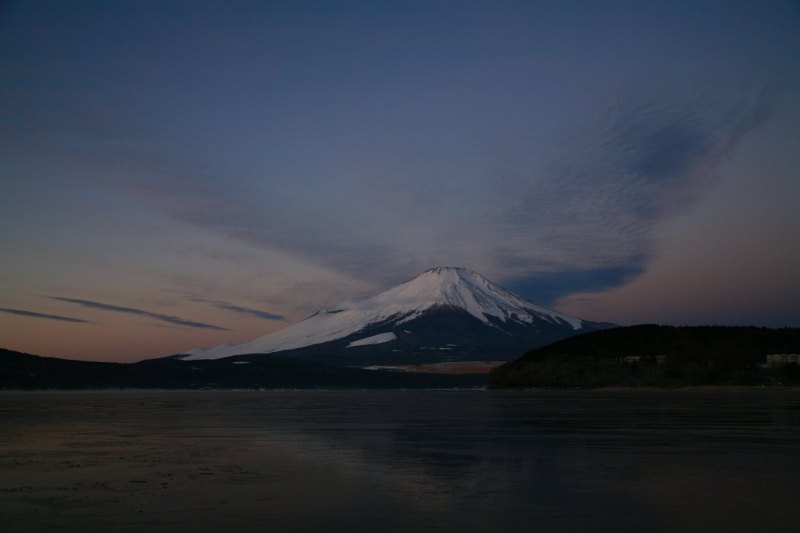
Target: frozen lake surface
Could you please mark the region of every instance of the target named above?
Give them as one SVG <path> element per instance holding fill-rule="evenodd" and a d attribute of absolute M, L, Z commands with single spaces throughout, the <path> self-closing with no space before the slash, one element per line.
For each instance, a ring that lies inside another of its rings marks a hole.
<path fill-rule="evenodd" d="M 488 391 L 383 391 L 153 392 L 0 392 L 0 530 L 5 531 L 382 531 L 797 531 L 800 521 L 800 390 L 560 391 L 502 392 Z"/>

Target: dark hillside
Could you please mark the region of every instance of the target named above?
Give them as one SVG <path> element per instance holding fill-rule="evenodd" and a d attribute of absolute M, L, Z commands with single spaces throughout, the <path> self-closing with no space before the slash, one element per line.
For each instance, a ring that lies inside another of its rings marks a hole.
<path fill-rule="evenodd" d="M 766 355 L 780 353 L 800 353 L 800 328 L 775 329 L 751 327 L 682 327 L 641 325 L 593 332 L 566 339 L 526 353 L 522 358 L 497 368 L 489 377 L 493 387 L 589 387 L 612 386 L 655 386 L 791 384 L 799 382 L 795 365 L 765 369 Z"/>
<path fill-rule="evenodd" d="M 246 355 L 214 360 L 194 361 L 182 361 L 173 357 L 149 360 L 130 364 L 79 361 L 31 355 L 0 349 L 0 389 L 23 389 L 28 390 L 61 389 L 234 389 L 305 388 L 439 388 L 480 386 L 485 384 L 486 375 L 444 375 L 373 371 L 325 365 L 296 358 L 264 355 Z"/>

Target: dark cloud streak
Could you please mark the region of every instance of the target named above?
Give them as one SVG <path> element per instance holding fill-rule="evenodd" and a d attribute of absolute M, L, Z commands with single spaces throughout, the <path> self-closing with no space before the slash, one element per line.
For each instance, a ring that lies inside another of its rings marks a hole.
<path fill-rule="evenodd" d="M 74 304 L 89 308 L 97 309 L 107 311 L 146 317 L 176 325 L 199 329 L 206 329 L 220 331 L 231 331 L 230 329 L 208 324 L 184 319 L 179 317 L 151 312 L 139 309 L 112 305 L 93 301 L 56 296 L 49 296 L 50 299 Z"/>
<path fill-rule="evenodd" d="M 267 312 L 246 307 L 235 305 L 225 302 L 218 301 L 198 300 L 199 301 L 203 301 L 212 305 L 218 308 L 236 313 L 249 315 L 266 320 L 279 321 L 284 319 L 285 317 L 281 315 Z"/>
<path fill-rule="evenodd" d="M 645 271 L 644 257 L 632 258 L 629 264 L 616 267 L 604 267 L 586 270 L 563 270 L 533 274 L 533 275 L 503 283 L 506 288 L 540 305 L 547 306 L 553 306 L 564 296 L 573 293 L 587 291 L 600 291 L 620 286 L 634 279 Z"/>
<path fill-rule="evenodd" d="M 266 320 L 278 321 L 286 319 L 283 315 L 237 305 L 227 302 L 218 300 L 214 300 L 202 297 L 195 293 L 188 291 L 164 289 L 164 291 L 180 295 L 187 298 L 193 302 L 208 304 L 216 308 L 236 313 L 249 315 Z"/>
<path fill-rule="evenodd" d="M 24 310 L 8 308 L 0 308 L 0 312 L 22 316 L 36 318 L 52 320 L 74 323 L 92 323 L 89 321 L 76 318 L 42 313 Z"/>

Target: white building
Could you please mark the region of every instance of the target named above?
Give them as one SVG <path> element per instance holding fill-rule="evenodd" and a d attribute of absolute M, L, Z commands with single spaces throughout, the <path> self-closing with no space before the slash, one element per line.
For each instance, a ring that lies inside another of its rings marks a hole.
<path fill-rule="evenodd" d="M 773 367 L 782 366 L 791 363 L 800 364 L 800 354 L 770 354 L 766 356 L 766 362 L 768 367 Z"/>

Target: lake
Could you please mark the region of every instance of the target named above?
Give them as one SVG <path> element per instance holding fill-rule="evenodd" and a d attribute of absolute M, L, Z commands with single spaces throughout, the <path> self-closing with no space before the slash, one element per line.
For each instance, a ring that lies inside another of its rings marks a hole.
<path fill-rule="evenodd" d="M 732 531 L 799 531 L 800 523 L 800 390 L 731 389 L 654 391 L 459 391 L 67 392 L 0 392 L 0 531 L 356 531 Z"/>

